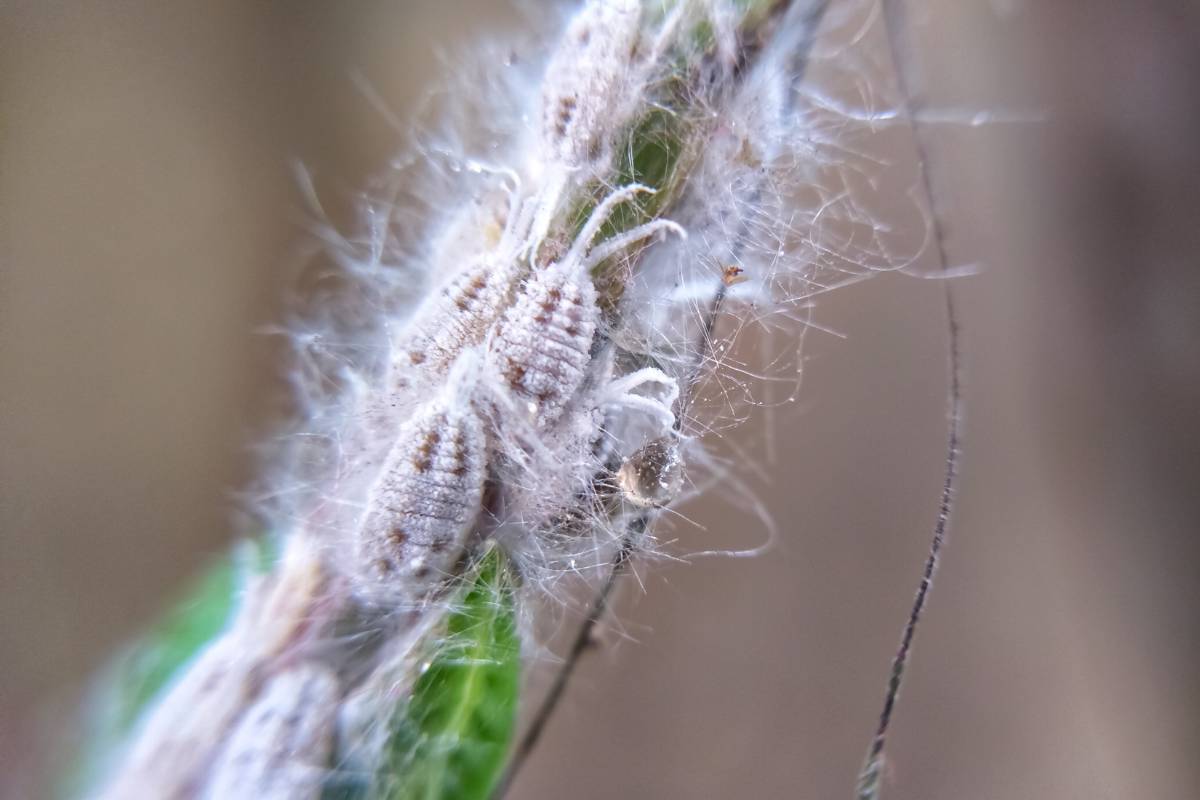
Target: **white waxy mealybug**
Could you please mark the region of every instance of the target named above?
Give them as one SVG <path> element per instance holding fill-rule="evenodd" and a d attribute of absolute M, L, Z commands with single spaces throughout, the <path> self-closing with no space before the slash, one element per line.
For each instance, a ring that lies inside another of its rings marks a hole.
<path fill-rule="evenodd" d="M 561 165 L 572 168 L 600 160 L 610 143 L 605 140 L 623 126 L 624 119 L 614 120 L 615 109 L 629 104 L 628 79 L 640 35 L 641 4 L 635 0 L 592 0 L 571 20 L 564 39 L 547 67 L 542 99 L 542 136 L 549 150 Z"/>
<path fill-rule="evenodd" d="M 508 206 L 502 213 L 494 208 L 490 218 L 476 214 L 468 215 L 470 223 L 494 226 L 496 230 L 474 243 L 483 249 L 472 248 L 468 263 L 461 267 L 454 260 L 459 256 L 464 234 L 448 234 L 441 242 L 434 259 L 439 273 L 443 264 L 454 269 L 448 277 L 438 276 L 442 282 L 421 304 L 393 342 L 391 350 L 389 389 L 402 392 L 424 376 L 433 384 L 443 377 L 463 351 L 480 343 L 510 302 L 515 286 L 527 268 L 518 254 L 526 247 L 533 209 L 528 203 L 522 204 L 518 176 L 504 172 L 513 185 L 504 188 L 508 196 Z"/>
<path fill-rule="evenodd" d="M 519 400 L 526 402 L 538 428 L 544 428 L 555 421 L 583 381 L 590 358 L 590 348 L 599 314 L 596 304 L 595 290 L 587 276 L 560 264 L 555 264 L 534 274 L 498 326 L 489 348 L 489 361 L 495 363 L 508 386 Z"/>
<path fill-rule="evenodd" d="M 243 655 L 244 640 L 235 634 L 226 634 L 208 647 L 143 723 L 120 773 L 100 796 L 101 800 L 121 800 L 132 797 L 186 798 L 204 775 L 213 756 L 253 693 L 255 659 Z"/>
<path fill-rule="evenodd" d="M 594 393 L 585 389 L 565 410 L 560 420 L 548 430 L 537 431 L 534 444 L 519 434 L 497 460 L 498 480 L 505 518 L 519 523 L 524 530 L 533 531 L 538 539 L 555 532 L 561 527 L 553 521 L 569 516 L 578 499 L 589 494 L 598 475 L 604 468 L 610 442 L 604 428 L 605 412 L 594 403 Z"/>
<path fill-rule="evenodd" d="M 405 331 L 393 357 L 393 366 L 402 381 L 414 371 L 435 375 L 443 374 L 463 350 L 481 342 L 508 302 L 514 285 L 522 272 L 514 259 L 508 263 L 495 264 L 488 260 L 481 260 L 456 275 L 418 310 L 418 316 Z"/>
<path fill-rule="evenodd" d="M 328 633 L 326 626 L 337 613 L 336 605 L 326 601 L 327 577 L 316 550 L 304 536 L 291 538 L 275 575 L 253 577 L 231 627 L 208 646 L 142 722 L 122 770 L 101 796 L 106 800 L 121 800 L 132 797 L 178 798 L 191 797 L 242 711 L 255 696 L 262 674 Z"/>
<path fill-rule="evenodd" d="M 616 206 L 640 193 L 654 193 L 649 187 L 633 183 L 614 191 L 597 205 L 563 258 L 534 272 L 520 288 L 516 298 L 497 325 L 487 344 L 487 365 L 519 402 L 524 403 L 537 429 L 544 429 L 554 423 L 582 385 L 593 357 L 590 346 L 601 314 L 590 274 L 593 267 L 631 245 L 668 230 L 684 236 L 684 230 L 669 220 L 655 220 L 609 238 L 593 248 L 591 243 Z"/>
<path fill-rule="evenodd" d="M 257 699 L 238 722 L 211 770 L 203 797 L 207 800 L 314 800 L 320 797 L 328 768 L 341 690 L 333 672 L 322 666 L 304 664 L 271 677 Z"/>
<path fill-rule="evenodd" d="M 645 81 L 642 67 L 636 64 L 641 34 L 641 3 L 637 0 L 591 0 L 576 14 L 546 68 L 541 93 L 541 154 L 532 168 L 536 172 L 544 171 L 536 200 L 532 239 L 537 243 L 546 235 L 560 200 L 572 184 L 582 186 L 610 163 L 615 136 L 628 129 L 639 92 L 639 84 Z"/>
<path fill-rule="evenodd" d="M 420 407 L 412 419 L 402 425 L 376 482 L 369 492 L 365 515 L 355 537 L 352 571 L 365 599 L 418 601 L 454 570 L 481 509 L 486 463 L 486 438 L 482 422 L 471 403 L 449 391 Z M 453 379 L 449 388 L 461 388 Z"/>

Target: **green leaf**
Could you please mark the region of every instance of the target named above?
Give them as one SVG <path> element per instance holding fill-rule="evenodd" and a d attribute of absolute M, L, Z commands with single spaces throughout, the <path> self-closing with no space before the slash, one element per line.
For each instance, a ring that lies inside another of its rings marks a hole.
<path fill-rule="evenodd" d="M 386 760 L 371 796 L 384 800 L 487 800 L 505 767 L 515 722 L 520 673 L 520 649 L 516 626 L 513 577 L 502 551 L 494 547 L 480 558 L 471 580 L 448 619 L 444 633 L 427 667 L 415 683 L 410 702 L 396 714 Z"/>
<path fill-rule="evenodd" d="M 111 662 L 89 692 L 89 706 L 79 734 L 74 743 L 79 752 L 63 782 L 62 796 L 76 796 L 98 780 L 108 758 L 123 744 L 152 703 L 190 661 L 225 629 L 235 603 L 242 576 L 248 571 L 262 572 L 275 560 L 277 549 L 273 541 L 265 539 L 246 543 L 210 565 L 144 635 Z"/>

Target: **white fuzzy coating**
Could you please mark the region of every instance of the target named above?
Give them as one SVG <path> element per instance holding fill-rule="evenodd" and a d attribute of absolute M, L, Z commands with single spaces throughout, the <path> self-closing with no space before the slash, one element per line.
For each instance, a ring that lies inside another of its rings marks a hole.
<path fill-rule="evenodd" d="M 501 386 L 506 386 L 518 406 L 523 406 L 537 430 L 544 430 L 556 422 L 583 383 L 593 359 L 592 342 L 601 315 L 589 270 L 605 259 L 629 247 L 667 230 L 685 238 L 685 231 L 671 220 L 655 220 L 614 235 L 592 248 L 592 241 L 618 205 L 653 189 L 639 184 L 629 184 L 611 192 L 594 208 L 563 258 L 533 273 L 520 288 L 487 342 L 485 361 L 487 371 Z"/>
<path fill-rule="evenodd" d="M 615 110 L 628 106 L 630 99 L 630 78 L 640 34 L 641 3 L 636 0 L 592 0 L 572 19 L 560 44 L 548 64 L 541 97 L 542 137 L 546 152 L 562 165 L 572 168 L 594 162 L 604 154 L 621 116 Z"/>
<path fill-rule="evenodd" d="M 419 408 L 411 420 L 403 424 L 367 499 L 365 515 L 353 538 L 350 570 L 360 595 L 369 600 L 384 602 L 416 602 L 426 596 L 454 570 L 481 509 L 486 467 L 486 438 L 483 424 L 473 407 L 445 393 Z"/>
<path fill-rule="evenodd" d="M 481 342 L 509 302 L 521 270 L 513 261 L 502 261 L 498 264 L 488 259 L 482 259 L 455 275 L 421 305 L 414 320 L 405 329 L 393 352 L 393 370 L 402 382 L 415 371 L 433 376 L 444 374 L 463 350 Z"/>
<path fill-rule="evenodd" d="M 605 347 L 591 357 L 584 383 L 557 421 L 544 430 L 510 429 L 499 440 L 505 446 L 497 478 L 501 501 L 499 541 L 519 564 L 525 579 L 547 590 L 561 577 L 586 569 L 587 565 L 606 560 L 620 539 L 621 527 L 613 524 L 614 494 L 625 489 L 612 472 L 647 440 L 670 436 L 675 420 L 672 408 L 679 395 L 676 382 L 656 368 L 644 368 L 618 375 L 612 347 Z M 662 505 L 667 501 L 661 490 L 657 496 Z M 664 476 L 669 484 L 674 476 Z"/>
<path fill-rule="evenodd" d="M 209 773 L 210 777 L 202 797 L 206 800 L 314 800 L 320 796 L 330 757 L 340 696 L 339 684 L 333 672 L 319 665 L 303 664 L 271 677 L 258 698 L 238 722 Z"/>
<path fill-rule="evenodd" d="M 144 723 L 116 778 L 99 797 L 103 800 L 124 800 L 137 797 L 179 799 L 192 797 L 197 786 L 202 780 L 217 748 L 254 693 L 253 661 L 243 653 L 244 642 L 240 638 L 225 636 L 209 647 L 171 689 L 165 700 Z"/>
<path fill-rule="evenodd" d="M 384 712 L 408 694 L 428 650 L 413 643 L 436 628 L 467 549 L 491 537 L 511 556 L 526 585 L 551 589 L 555 574 L 607 565 L 632 516 L 676 502 L 678 494 L 723 486 L 724 463 L 706 459 L 692 437 L 717 425 L 699 416 L 739 417 L 732 390 L 754 364 L 725 369 L 707 397 L 695 388 L 704 367 L 726 359 L 727 320 L 712 326 L 718 296 L 739 327 L 749 318 L 789 318 L 799 302 L 828 288 L 813 277 L 817 265 L 855 272 L 860 254 L 890 256 L 859 200 L 871 194 L 853 179 L 846 154 L 820 155 L 846 141 L 841 125 L 814 127 L 811 107 L 832 108 L 824 97 L 811 96 L 802 120 L 793 79 L 795 45 L 773 41 L 742 75 L 740 25 L 748 4 L 737 0 L 589 0 L 554 49 L 542 83 L 502 93 L 491 83 L 463 82 L 452 99 L 491 95 L 486 123 L 421 146 L 412 162 L 441 176 L 431 183 L 395 176 L 408 198 L 384 192 L 363 210 L 370 236 L 336 241 L 333 255 L 351 284 L 343 300 L 315 303 L 316 320 L 296 333 L 307 359 L 300 405 L 308 414 L 280 486 L 272 527 L 292 537 L 311 536 L 340 571 L 336 590 L 382 614 L 430 606 L 380 623 L 376 613 L 346 615 L 336 632 L 315 624 L 312 599 L 297 580 L 252 615 L 255 624 L 212 645 L 153 709 L 113 797 L 235 796 L 248 784 L 260 797 L 309 795 L 307 768 L 270 786 L 249 776 L 277 753 L 302 765 L 318 764 L 325 703 L 319 684 L 293 692 L 284 671 L 311 654 L 295 642 L 322 636 L 322 652 L 344 660 L 345 695 L 336 699 L 347 732 L 333 768 L 369 776 L 386 729 Z M 683 146 L 678 168 L 660 186 L 668 196 L 653 209 L 687 225 L 693 237 L 649 249 L 642 258 L 606 263 L 626 248 L 679 225 L 659 218 L 614 235 L 600 235 L 612 207 L 646 187 L 616 188 L 581 229 L 573 225 L 596 192 L 627 179 L 612 159 L 636 121 L 660 106 L 687 123 L 663 141 Z M 591 273 L 601 261 L 619 283 L 619 308 L 597 308 Z M 483 372 L 479 395 L 449 378 L 475 350 L 484 354 Z M 497 43 L 481 60 L 488 75 L 510 70 L 507 44 Z M 356 648 L 364 633 L 385 638 L 378 654 Z M 703 45 L 694 34 L 698 20 L 711 25 L 716 46 Z M 291 728 L 273 714 L 287 708 L 299 715 Z M 415 197 L 426 212 L 410 215 L 407 202 Z"/>
<path fill-rule="evenodd" d="M 588 384 L 565 409 L 560 419 L 548 429 L 528 432 L 517 431 L 515 442 L 507 442 L 499 478 L 505 519 L 525 530 L 534 531 L 534 539 L 551 530 L 560 529 L 562 518 L 571 516 L 571 507 L 579 504 L 578 500 L 592 491 L 594 482 L 610 455 L 605 428 L 606 412 L 597 402 L 594 383 L 597 376 L 593 373 L 588 379 Z M 534 541 L 534 549 L 541 546 Z"/>
<path fill-rule="evenodd" d="M 327 577 L 315 548 L 303 537 L 292 538 L 276 573 L 271 577 L 258 577 L 252 582 L 230 628 L 205 649 L 185 671 L 141 725 L 119 774 L 100 796 L 108 800 L 139 797 L 192 798 L 201 786 L 215 756 L 243 711 L 254 700 L 264 674 L 328 632 L 325 627 L 336 610 L 326 602 Z"/>
<path fill-rule="evenodd" d="M 583 382 L 591 358 L 590 349 L 599 316 L 595 290 L 589 277 L 574 264 L 553 264 L 531 275 L 514 303 L 505 313 L 487 347 L 486 366 L 508 387 L 517 403 L 524 406 L 538 429 L 545 429 L 558 419 Z"/>

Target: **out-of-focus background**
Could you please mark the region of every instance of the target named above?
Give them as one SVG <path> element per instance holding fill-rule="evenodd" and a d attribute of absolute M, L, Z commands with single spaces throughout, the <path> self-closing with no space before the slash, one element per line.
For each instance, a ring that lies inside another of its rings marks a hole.
<path fill-rule="evenodd" d="M 889 798 L 1176 798 L 1194 796 L 1200 781 L 1200 699 L 1197 680 L 1200 540 L 1200 10 L 1187 2 L 1045 3 L 911 3 L 923 105 L 961 122 L 975 110 L 1032 112 L 1036 122 L 932 125 L 928 134 L 953 263 L 983 263 L 982 274 L 956 281 L 967 350 L 965 462 L 955 523 L 890 741 Z M 48 744 L 76 701 L 81 682 L 235 531 L 232 494 L 251 474 L 247 447 L 279 410 L 279 345 L 253 331 L 282 317 L 284 292 L 296 280 L 306 220 L 291 166 L 303 162 L 338 202 L 393 156 L 399 137 L 351 80 L 360 73 L 401 119 L 452 61 L 438 51 L 523 24 L 510 7 L 481 0 L 405 0 L 161 3 L 138 0 L 74 3 L 10 0 L 0 8 L 0 778 L 8 797 L 38 796 L 34 775 L 54 766 Z M 775 550 L 755 560 L 712 559 L 643 569 L 644 595 L 631 580 L 619 606 L 620 632 L 588 659 L 512 796 L 598 798 L 848 797 L 875 721 L 887 669 L 924 555 L 941 481 L 945 428 L 945 326 L 940 282 L 890 274 L 824 297 L 815 318 L 848 338 L 809 333 L 800 402 L 749 424 L 739 433 L 765 475 L 751 481 L 784 534 Z M 702 547 L 754 545 L 765 535 L 747 513 L 714 499 L 684 509 L 708 530 L 679 527 Z"/>

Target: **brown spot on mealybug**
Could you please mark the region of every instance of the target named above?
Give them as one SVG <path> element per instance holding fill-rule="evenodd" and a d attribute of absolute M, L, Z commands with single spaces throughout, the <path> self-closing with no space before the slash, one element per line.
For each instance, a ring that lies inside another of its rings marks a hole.
<path fill-rule="evenodd" d="M 467 446 L 464 437 L 460 431 L 453 439 L 454 455 L 454 461 L 455 465 L 451 470 L 451 474 L 458 478 L 465 476 L 468 471 L 468 457 Z"/>
<path fill-rule="evenodd" d="M 434 427 L 426 433 L 424 439 L 417 449 L 416 454 L 412 462 L 415 469 L 421 473 L 427 472 L 432 467 L 432 454 L 434 449 L 439 444 L 441 436 L 440 432 Z"/>
<path fill-rule="evenodd" d="M 470 305 L 470 301 L 474 301 L 478 300 L 481 293 L 487 282 L 481 276 L 477 276 L 473 281 L 463 288 L 457 301 L 461 309 L 464 303 Z"/>
<path fill-rule="evenodd" d="M 558 109 L 558 115 L 555 126 L 555 129 L 561 137 L 565 135 L 575 113 L 577 105 L 577 100 L 573 95 L 561 98 Z"/>
<path fill-rule="evenodd" d="M 512 359 L 508 359 L 508 367 L 505 372 L 505 377 L 513 388 L 516 388 L 522 384 L 526 374 L 526 367 Z"/>
<path fill-rule="evenodd" d="M 357 579 L 355 589 L 366 601 L 388 603 L 416 601 L 436 588 L 443 576 L 455 575 L 454 567 L 480 514 L 485 478 L 487 439 L 481 417 L 471 408 L 460 408 L 457 399 L 448 392 L 421 406 L 400 429 L 379 476 L 365 500 L 366 513 L 355 534 L 351 575 Z"/>

